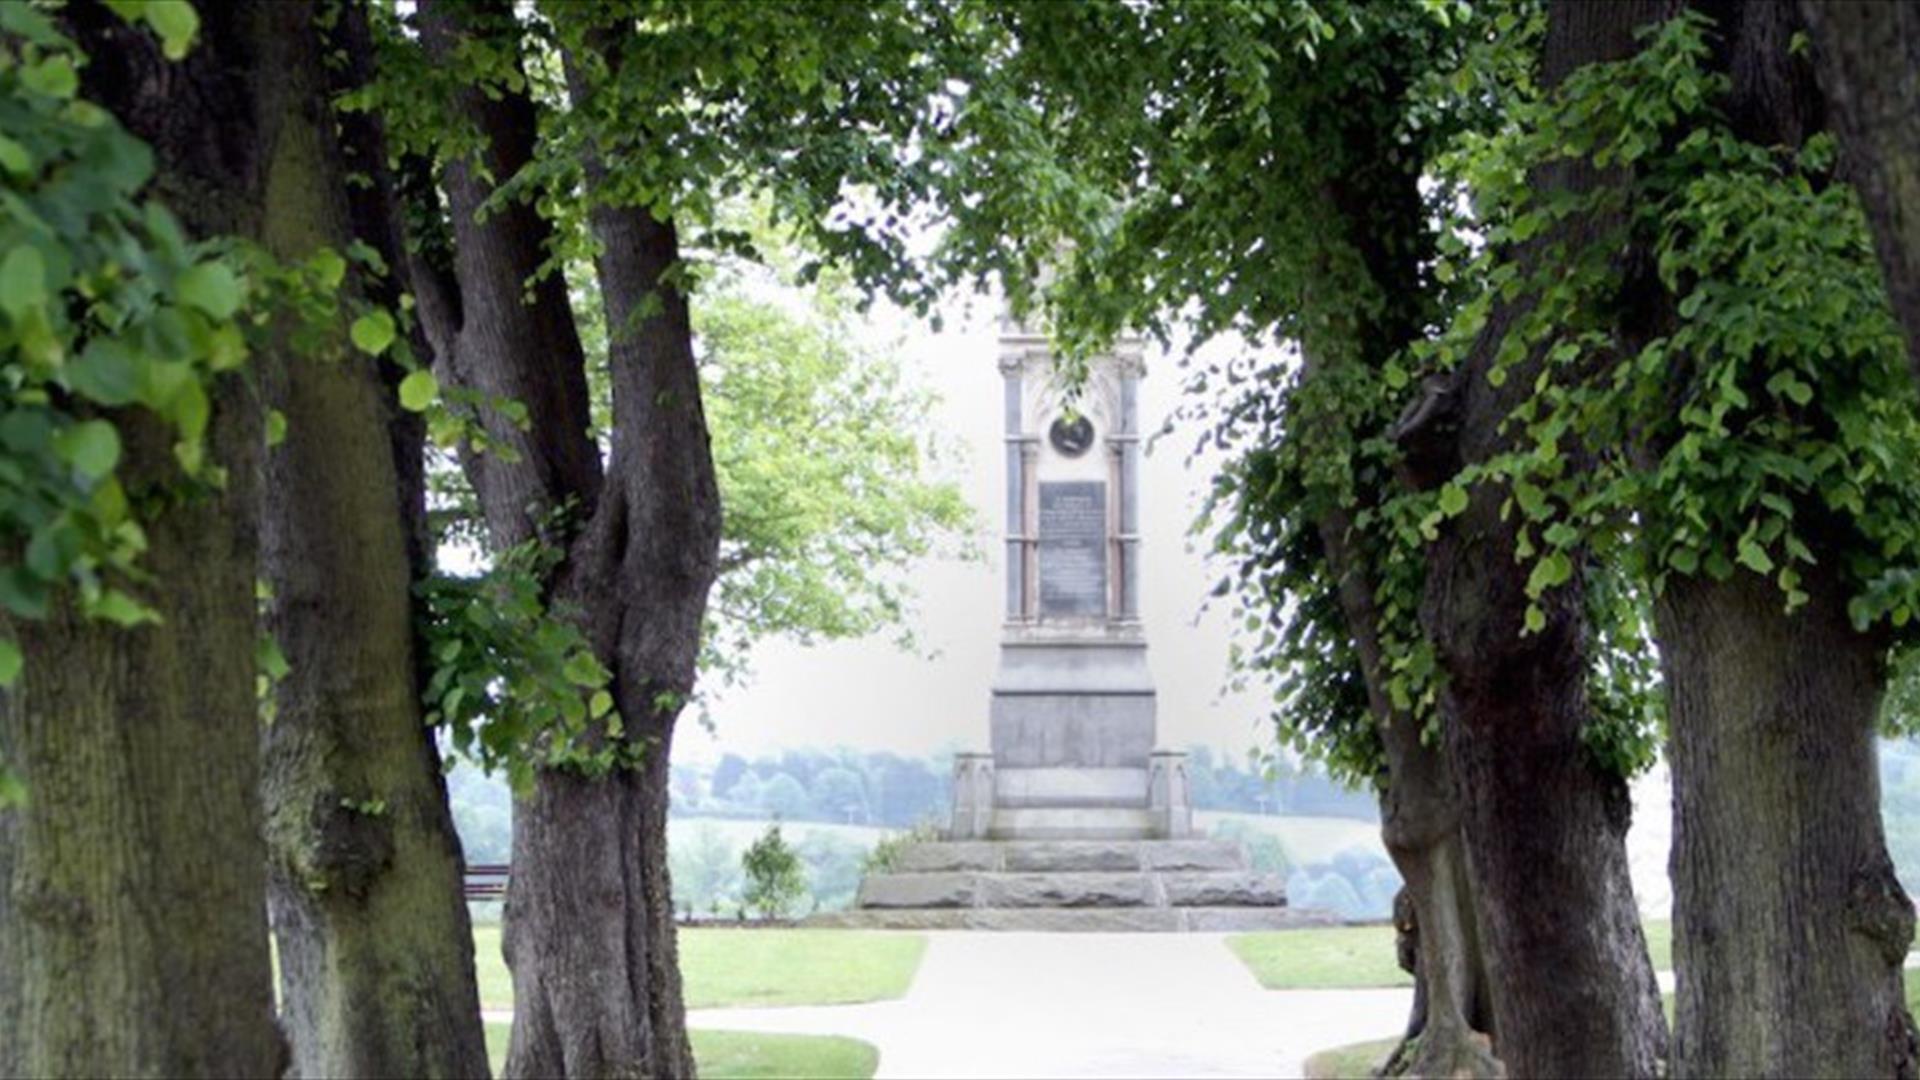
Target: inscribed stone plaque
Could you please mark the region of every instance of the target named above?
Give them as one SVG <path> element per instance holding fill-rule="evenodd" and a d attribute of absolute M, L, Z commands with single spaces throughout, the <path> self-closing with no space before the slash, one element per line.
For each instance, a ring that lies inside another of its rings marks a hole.
<path fill-rule="evenodd" d="M 1098 481 L 1041 482 L 1039 486 L 1039 594 L 1041 615 L 1105 616 L 1107 607 L 1106 553 L 1107 544 L 1106 485 Z"/>

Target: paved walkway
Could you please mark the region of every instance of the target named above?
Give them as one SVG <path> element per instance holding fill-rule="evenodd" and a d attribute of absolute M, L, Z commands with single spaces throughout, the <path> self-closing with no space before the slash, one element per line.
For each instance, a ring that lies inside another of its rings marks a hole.
<path fill-rule="evenodd" d="M 1264 991 L 1217 934 L 1057 934 L 997 932 L 931 932 L 923 964 L 905 999 L 846 1006 L 704 1009 L 689 1014 L 692 1027 L 849 1036 L 874 1044 L 880 1051 L 879 1077 L 1298 1076 L 1304 1058 L 1324 1048 L 1395 1034 L 1405 1021 L 1412 997 L 1409 989 L 1301 991 Z"/>

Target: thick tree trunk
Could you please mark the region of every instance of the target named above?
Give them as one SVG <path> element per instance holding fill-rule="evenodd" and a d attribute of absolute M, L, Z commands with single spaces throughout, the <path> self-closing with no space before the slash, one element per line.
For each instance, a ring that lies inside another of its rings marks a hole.
<path fill-rule="evenodd" d="M 1468 860 L 1478 894 L 1500 1058 L 1520 1076 L 1655 1076 L 1666 1049 L 1666 1027 L 1631 888 L 1623 840 L 1631 808 L 1623 778 L 1603 771 L 1581 744 L 1581 731 L 1593 717 L 1586 693 L 1588 666 L 1585 617 L 1578 579 L 1540 599 L 1547 621 L 1539 632 L 1522 636 L 1529 566 L 1516 560 L 1515 524 L 1500 512 L 1505 492 L 1482 486 L 1473 493 L 1467 511 L 1446 525 L 1431 552 L 1422 618 L 1448 679 L 1442 705 L 1450 719 L 1447 747 L 1459 791 Z M 1501 421 L 1534 381 L 1530 363 L 1523 363 L 1497 388 L 1487 376 L 1514 309 L 1501 305 L 1458 376 L 1455 409 L 1461 463 L 1481 462 L 1502 448 Z M 1552 5 L 1543 56 L 1544 80 L 1552 86 L 1580 65 L 1623 58 L 1638 48 L 1633 31 L 1663 13 L 1660 3 Z M 1578 189 L 1602 182 L 1592 171 L 1573 165 L 1541 171 L 1540 186 Z M 1535 251 L 1584 227 L 1569 221 Z"/>
<path fill-rule="evenodd" d="M 1886 643 L 1877 635 L 1858 634 L 1849 623 L 1841 543 L 1821 544 L 1822 512 L 1814 509 L 1799 519 L 1821 561 L 1802 570 L 1810 602 L 1790 615 L 1782 592 L 1769 580 L 1740 569 L 1730 581 L 1671 578 L 1655 609 L 1667 690 L 1675 814 L 1671 869 L 1674 884 L 1677 993 L 1675 1076 L 1762 1075 L 1913 1076 L 1917 1068 L 1914 1026 L 1905 1007 L 1900 969 L 1913 934 L 1914 912 L 1892 871 L 1880 820 L 1875 733 Z M 1761 145 L 1795 146 L 1824 125 L 1823 105 L 1805 61 L 1790 48 L 1801 10 L 1786 2 L 1739 4 L 1699 3 L 1719 25 L 1714 62 L 1731 77 L 1723 109 L 1739 135 Z M 1673 322 L 1669 299 L 1658 293 L 1633 322 L 1643 327 Z M 1845 4 L 1822 7 L 1822 16 L 1843 25 L 1860 14 Z M 1886 30 L 1912 19 L 1889 4 Z"/>
<path fill-rule="evenodd" d="M 293 1046 L 294 1074 L 306 1077 L 393 1076 L 468 1077 L 488 1074 L 460 855 L 431 731 L 423 724 L 414 653 L 408 528 L 425 493 L 397 459 L 389 428 L 399 410 L 378 362 L 351 349 L 343 324 L 327 355 L 283 354 L 272 376 L 274 404 L 287 416 L 287 439 L 268 453 L 262 530 L 265 575 L 272 588 L 267 624 L 290 661 L 291 673 L 276 686 L 276 714 L 264 737 L 271 908 L 278 949 L 284 1018 Z M 342 252 L 354 236 L 342 155 L 314 4 L 285 2 L 270 8 L 279 30 L 270 40 L 269 61 L 285 93 L 286 113 L 269 165 L 264 244 L 279 259 L 301 260 L 324 246 Z M 352 117 L 364 169 L 371 174 L 381 166 L 377 132 L 361 117 Z M 369 298 L 390 303 L 399 292 L 390 281 Z M 389 238 L 377 233 L 362 238 L 394 254 Z"/>
<path fill-rule="evenodd" d="M 1884 672 L 1884 642 L 1853 631 L 1846 614 L 1847 592 L 1824 565 L 1807 570 L 1808 604 L 1790 616 L 1774 583 L 1743 570 L 1728 582 L 1672 578 L 1656 608 L 1669 699 L 1675 817 L 1671 866 L 1676 901 L 1675 960 L 1678 975 L 1674 1076 L 1913 1076 L 1917 1070 L 1914 1027 L 1905 1007 L 1901 968 L 1914 933 L 1914 911 L 1893 872 L 1881 827 L 1875 726 Z"/>
<path fill-rule="evenodd" d="M 594 779 L 556 768 L 539 771 L 532 795 L 517 805 L 504 947 L 514 976 L 516 1007 L 508 1076 L 691 1075 L 694 1068 L 680 991 L 665 847 L 668 764 L 673 722 L 693 685 L 701 624 L 718 554 L 719 512 L 685 296 L 663 276 L 678 262 L 674 230 L 640 210 L 599 206 L 593 213 L 602 299 L 606 304 L 614 404 L 611 463 L 604 476 L 589 430 L 584 360 L 564 288 L 555 275 L 536 282 L 530 304 L 521 295 L 546 256 L 550 227 L 530 205 L 512 204 L 476 216 L 492 187 L 533 159 L 534 105 L 522 95 L 469 93 L 461 106 L 489 140 L 484 174 L 467 161 L 445 162 L 445 183 L 456 243 L 453 281 L 428 279 L 422 302 L 441 368 L 452 382 L 526 403 L 534 421 L 528 431 L 500 424 L 495 433 L 520 459 L 478 458 L 468 468 L 497 547 L 534 536 L 540 509 L 572 505 L 571 519 L 547 540 L 566 544 L 567 556 L 552 585 L 555 607 L 577 619 L 609 671 L 625 738 L 644 751 L 642 766 Z M 438 3 L 424 7 L 423 38 L 430 52 L 445 58 L 465 30 Z M 592 89 L 575 85 L 576 101 Z"/>
<path fill-rule="evenodd" d="M 47 621 L 14 624 L 27 660 L 17 688 L 0 699 L 0 752 L 29 786 L 29 803 L 0 813 L 0 1074 L 12 1076 L 274 1076 L 287 1053 L 273 1022 L 265 911 L 253 656 L 256 537 L 253 516 L 261 435 L 257 399 L 243 379 L 224 379 L 214 396 L 208 453 L 227 473 L 227 484 L 174 499 L 145 522 L 152 583 L 137 590 L 165 622 L 128 631 L 81 619 L 63 602 Z M 198 48 L 181 64 L 164 62 L 151 40 L 94 6 L 70 10 L 70 29 L 93 57 L 84 89 L 154 147 L 159 190 L 198 236 L 248 231 L 260 195 L 258 147 L 270 136 L 271 111 L 252 107 L 267 91 L 256 61 L 265 27 L 246 10 L 206 9 Z M 180 486 L 171 433 L 146 415 L 121 414 L 123 476 L 129 490 Z"/>
<path fill-rule="evenodd" d="M 645 756 L 640 768 L 602 782 L 603 795 L 586 795 L 573 778 L 543 774 L 537 798 L 522 806 L 515 822 L 515 873 L 509 887 L 510 937 L 507 948 L 517 981 L 542 989 L 541 1007 L 516 1013 L 510 1075 L 581 1075 L 583 1064 L 596 1061 L 644 1075 L 691 1076 L 695 1069 L 685 1023 L 666 848 L 670 750 L 674 720 L 693 689 L 707 594 L 716 573 L 720 521 L 717 487 L 708 441 L 686 295 L 669 278 L 678 263 L 676 231 L 643 209 L 602 205 L 589 215 L 600 250 L 596 263 L 607 324 L 615 425 L 608 478 L 594 517 L 570 553 L 556 595 L 584 616 L 597 651 L 613 670 L 616 705 Z M 644 1012 L 626 1026 L 629 1042 L 582 1048 L 568 1014 L 575 988 L 555 978 L 568 970 L 553 961 L 573 949 L 602 949 L 621 958 Z M 622 919 L 587 937 L 556 916 L 579 890 L 578 869 L 557 865 L 543 846 L 558 840 L 579 798 L 602 798 L 619 831 L 569 838 L 572 851 L 592 850 L 608 870 L 585 882 L 587 892 L 618 900 Z M 569 60 L 570 91 L 581 102 L 594 92 Z M 620 41 L 595 36 L 611 68 L 618 70 Z M 599 159 L 589 156 L 588 183 L 598 186 L 605 178 Z M 529 877 L 519 869 L 530 859 L 545 871 Z"/>
<path fill-rule="evenodd" d="M 1920 6 L 1876 0 L 1800 0 L 1830 124 L 1840 140 L 1846 178 L 1857 188 L 1869 223 L 1895 315 L 1904 327 L 1915 374 L 1920 378 L 1920 78 Z"/>
<path fill-rule="evenodd" d="M 1630 883 L 1624 841 L 1630 808 L 1624 778 L 1602 771 L 1581 743 L 1580 732 L 1592 717 L 1585 693 L 1584 616 L 1575 586 L 1543 599 L 1548 626 L 1522 639 L 1525 567 L 1515 561 L 1509 523 L 1501 520 L 1496 492 L 1480 491 L 1436 546 L 1425 614 L 1449 679 L 1443 702 L 1452 717 L 1448 749 L 1460 783 L 1464 835 L 1479 896 L 1500 1057 L 1516 1076 L 1652 1076 L 1665 1053 L 1665 1025 Z"/>

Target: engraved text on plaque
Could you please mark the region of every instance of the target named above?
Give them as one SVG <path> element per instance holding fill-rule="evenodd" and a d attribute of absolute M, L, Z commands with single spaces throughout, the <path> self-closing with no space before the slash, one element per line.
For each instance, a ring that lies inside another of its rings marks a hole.
<path fill-rule="evenodd" d="M 1106 555 L 1107 543 L 1106 484 L 1098 481 L 1040 482 L 1039 486 L 1039 540 L 1038 565 L 1040 614 L 1044 616 L 1105 616 L 1107 607 Z"/>

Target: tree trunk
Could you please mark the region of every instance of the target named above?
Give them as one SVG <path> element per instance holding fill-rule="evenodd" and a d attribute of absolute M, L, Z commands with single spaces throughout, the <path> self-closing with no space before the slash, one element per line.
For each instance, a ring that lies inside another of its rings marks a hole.
<path fill-rule="evenodd" d="M 1630 805 L 1624 778 L 1604 771 L 1584 749 L 1580 733 L 1593 717 L 1586 693 L 1588 664 L 1585 617 L 1579 578 L 1539 599 L 1547 620 L 1540 632 L 1522 636 L 1529 566 L 1516 560 L 1516 526 L 1500 512 L 1505 493 L 1482 484 L 1473 492 L 1466 512 L 1444 525 L 1430 555 L 1421 616 L 1447 679 L 1441 705 L 1450 720 L 1447 750 L 1459 790 L 1467 858 L 1478 893 L 1500 1057 L 1513 1074 L 1523 1076 L 1653 1076 L 1661 1069 L 1667 1033 L 1631 887 L 1624 845 Z M 1500 422 L 1533 384 L 1536 361 L 1520 363 L 1499 388 L 1487 376 L 1515 309 L 1499 304 L 1455 382 L 1459 461 L 1482 462 L 1505 447 Z M 1554 86 L 1579 66 L 1627 57 L 1638 48 L 1633 31 L 1662 14 L 1662 3 L 1552 5 L 1543 56 L 1544 82 Z M 1603 181 L 1594 171 L 1576 164 L 1541 170 L 1535 186 L 1580 190 Z M 1572 220 L 1555 227 L 1522 260 L 1540 259 L 1550 243 L 1572 238 L 1587 224 Z"/>
<path fill-rule="evenodd" d="M 602 251 L 597 264 L 607 315 L 614 410 L 611 463 L 604 476 L 589 429 L 584 361 L 564 287 L 555 275 L 539 279 L 527 304 L 521 293 L 545 258 L 551 228 L 530 205 L 515 203 L 476 216 L 495 183 L 511 177 L 534 156 L 535 112 L 524 94 L 466 94 L 461 109 L 489 138 L 484 174 L 467 161 L 446 161 L 444 175 L 456 246 L 453 280 L 429 281 L 422 305 L 442 368 L 453 382 L 526 403 L 534 420 L 528 431 L 502 424 L 495 435 L 518 452 L 519 461 L 482 457 L 468 468 L 497 547 L 534 536 L 540 508 L 573 505 L 571 517 L 549 541 L 565 543 L 567 556 L 552 585 L 555 608 L 577 619 L 614 679 L 611 688 L 627 739 L 645 751 L 641 766 L 595 779 L 557 768 L 538 771 L 531 796 L 517 805 L 504 946 L 514 977 L 516 1004 L 508 1076 L 691 1075 L 694 1068 L 680 991 L 666 855 L 666 813 L 672 724 L 693 686 L 701 625 L 717 556 L 720 516 L 684 294 L 662 277 L 678 263 L 674 230 L 639 209 L 596 207 L 591 221 Z M 467 30 L 438 3 L 423 7 L 422 37 L 431 54 L 445 58 Z M 576 102 L 592 90 L 576 83 Z"/>
<path fill-rule="evenodd" d="M 29 787 L 29 803 L 0 813 L 0 1072 L 10 1076 L 275 1076 L 287 1052 L 274 1024 L 264 903 L 265 863 L 258 795 L 258 720 L 253 675 L 256 474 L 261 438 L 258 404 L 245 379 L 227 378 L 214 392 L 208 458 L 226 470 L 227 483 L 173 500 L 145 521 L 152 583 L 137 590 L 165 623 L 126 631 L 82 619 L 63 601 L 44 622 L 15 623 L 27 662 L 15 690 L 0 699 L 0 751 Z M 158 190 L 196 235 L 246 233 L 259 202 L 259 148 L 271 138 L 272 110 L 252 107 L 271 91 L 255 61 L 267 29 L 251 9 L 207 8 L 197 49 L 180 64 L 163 61 L 152 41 L 95 6 L 68 10 L 69 30 L 91 56 L 84 90 L 154 148 Z M 185 484 L 174 462 L 172 433 L 144 414 L 121 412 L 123 480 L 130 490 Z"/>
<path fill-rule="evenodd" d="M 1830 124 L 1838 137 L 1843 157 L 1843 175 L 1857 188 L 1868 220 L 1894 312 L 1905 330 L 1911 364 L 1920 378 L 1920 82 L 1913 74 L 1920 69 L 1920 6 L 1876 0 L 1800 0 Z"/>
<path fill-rule="evenodd" d="M 1332 493 L 1314 525 L 1337 590 L 1340 611 L 1360 666 L 1371 718 L 1380 737 L 1387 775 L 1380 796 L 1383 841 L 1404 882 L 1395 913 L 1405 951 L 1401 963 L 1416 978 L 1416 992 L 1403 1039 L 1381 1068 L 1382 1075 L 1501 1076 L 1505 1069 L 1492 1052 L 1493 1018 L 1473 888 L 1461 851 L 1459 795 L 1442 748 L 1424 745 L 1420 720 L 1393 705 L 1374 567 L 1354 526 L 1355 510 Z M 1420 338 L 1433 315 L 1421 264 L 1432 255 L 1429 213 L 1416 173 L 1385 153 L 1400 140 L 1396 110 L 1350 110 L 1340 137 L 1351 156 L 1369 166 L 1321 189 L 1330 252 L 1344 245 L 1364 270 L 1364 278 L 1344 279 L 1345 260 L 1326 258 L 1310 293 L 1333 315 L 1301 341 L 1302 388 L 1338 363 L 1385 364 Z M 1410 82 L 1389 64 L 1377 93 L 1403 102 L 1415 92 Z M 1383 498 L 1360 475 L 1349 478 L 1355 499 Z M 1319 433 L 1334 447 L 1351 442 L 1330 421 Z M 1418 488 L 1420 477 L 1403 470 L 1397 484 Z M 1334 292 L 1343 279 L 1351 295 Z"/>
<path fill-rule="evenodd" d="M 291 673 L 276 686 L 276 715 L 264 735 L 271 913 L 278 947 L 283 1007 L 297 1076 L 485 1077 L 488 1070 L 462 879 L 463 862 L 430 729 L 423 724 L 414 652 L 408 527 L 424 498 L 417 473 L 399 464 L 389 428 L 399 410 L 379 362 L 347 344 L 343 321 L 325 356 L 281 351 L 271 398 L 287 419 L 286 441 L 268 453 L 262 532 L 266 576 L 273 590 L 266 622 L 290 661 Z M 362 155 L 361 170 L 375 176 L 383 163 L 378 131 L 362 115 L 334 116 L 322 40 L 311 3 L 283 3 L 270 8 L 279 27 L 266 57 L 286 97 L 283 127 L 269 163 L 264 243 L 277 258 L 294 262 L 326 246 L 342 252 L 353 238 L 355 216 L 385 223 L 387 216 L 351 213 L 337 122 Z M 393 303 L 399 290 L 391 280 L 368 297 L 376 303 Z M 390 236 L 363 235 L 396 263 Z M 364 15 L 342 12 L 341 33 Z M 379 198 L 378 184 L 359 197 Z"/>
<path fill-rule="evenodd" d="M 1902 967 L 1914 929 L 1914 910 L 1893 873 L 1881 826 L 1875 728 L 1884 671 L 1884 642 L 1853 631 L 1846 614 L 1847 592 L 1823 562 L 1805 574 L 1811 601 L 1790 617 L 1773 582 L 1742 570 L 1730 581 L 1672 578 L 1656 608 L 1669 699 L 1675 816 L 1671 867 L 1676 901 L 1675 960 L 1678 977 L 1674 1076 L 1914 1076 L 1916 1035 L 1904 1004 Z"/>
<path fill-rule="evenodd" d="M 1800 516 L 1820 562 L 1802 569 L 1810 602 L 1791 615 L 1772 581 L 1741 569 L 1729 581 L 1673 577 L 1655 607 L 1667 693 L 1675 814 L 1671 869 L 1674 884 L 1677 992 L 1675 1076 L 1759 1075 L 1913 1076 L 1917 1068 L 1914 1025 L 1905 1008 L 1901 967 L 1914 931 L 1914 911 L 1893 873 L 1881 826 L 1875 734 L 1887 642 L 1879 635 L 1855 633 L 1847 615 L 1843 528 L 1813 509 Z M 1723 111 L 1740 137 L 1762 145 L 1797 146 L 1826 122 L 1811 71 L 1790 47 L 1801 11 L 1789 3 L 1737 4 L 1699 3 L 1717 22 L 1714 63 L 1731 77 Z M 1635 325 L 1652 328 L 1674 321 L 1670 297 L 1655 293 L 1652 311 L 1636 312 Z M 1857 15 L 1848 4 L 1822 13 L 1842 23 Z M 1883 9 L 1890 24 L 1910 19 L 1891 6 Z"/>
<path fill-rule="evenodd" d="M 1542 599 L 1548 622 L 1543 631 L 1521 638 L 1526 566 L 1515 561 L 1510 523 L 1500 520 L 1498 492 L 1480 490 L 1436 545 L 1424 614 L 1449 680 L 1442 701 L 1451 717 L 1448 751 L 1460 784 L 1464 835 L 1481 911 L 1500 1057 L 1516 1076 L 1652 1076 L 1665 1053 L 1665 1025 L 1630 883 L 1624 843 L 1630 808 L 1624 778 L 1602 770 L 1581 743 L 1580 732 L 1592 717 L 1585 693 L 1584 617 L 1576 585 Z"/>
<path fill-rule="evenodd" d="M 1371 712 L 1379 726 L 1387 765 L 1387 785 L 1380 798 L 1383 842 L 1405 883 L 1395 916 L 1403 936 L 1411 937 L 1410 973 L 1416 977 L 1415 1001 L 1403 1039 L 1381 1070 L 1383 1075 L 1438 1076 L 1501 1076 L 1505 1070 L 1490 1048 L 1494 1027 L 1472 884 L 1462 853 L 1458 792 L 1443 751 L 1423 744 L 1420 722 L 1394 707 L 1387 692 L 1374 585 L 1350 546 L 1352 523 L 1344 512 L 1328 512 L 1318 527 L 1330 566 L 1338 576 L 1342 611 L 1361 662 Z"/>
<path fill-rule="evenodd" d="M 1403 1041 L 1382 1071 L 1383 1075 L 1462 1077 L 1504 1075 L 1504 1068 L 1491 1049 L 1496 1032 L 1474 897 L 1461 839 L 1458 796 L 1441 749 L 1422 745 L 1418 728 L 1409 717 L 1400 716 L 1384 730 L 1391 782 L 1382 799 L 1382 834 L 1385 845 L 1402 876 L 1413 940 L 1413 973 L 1418 981 L 1417 1006 Z"/>

